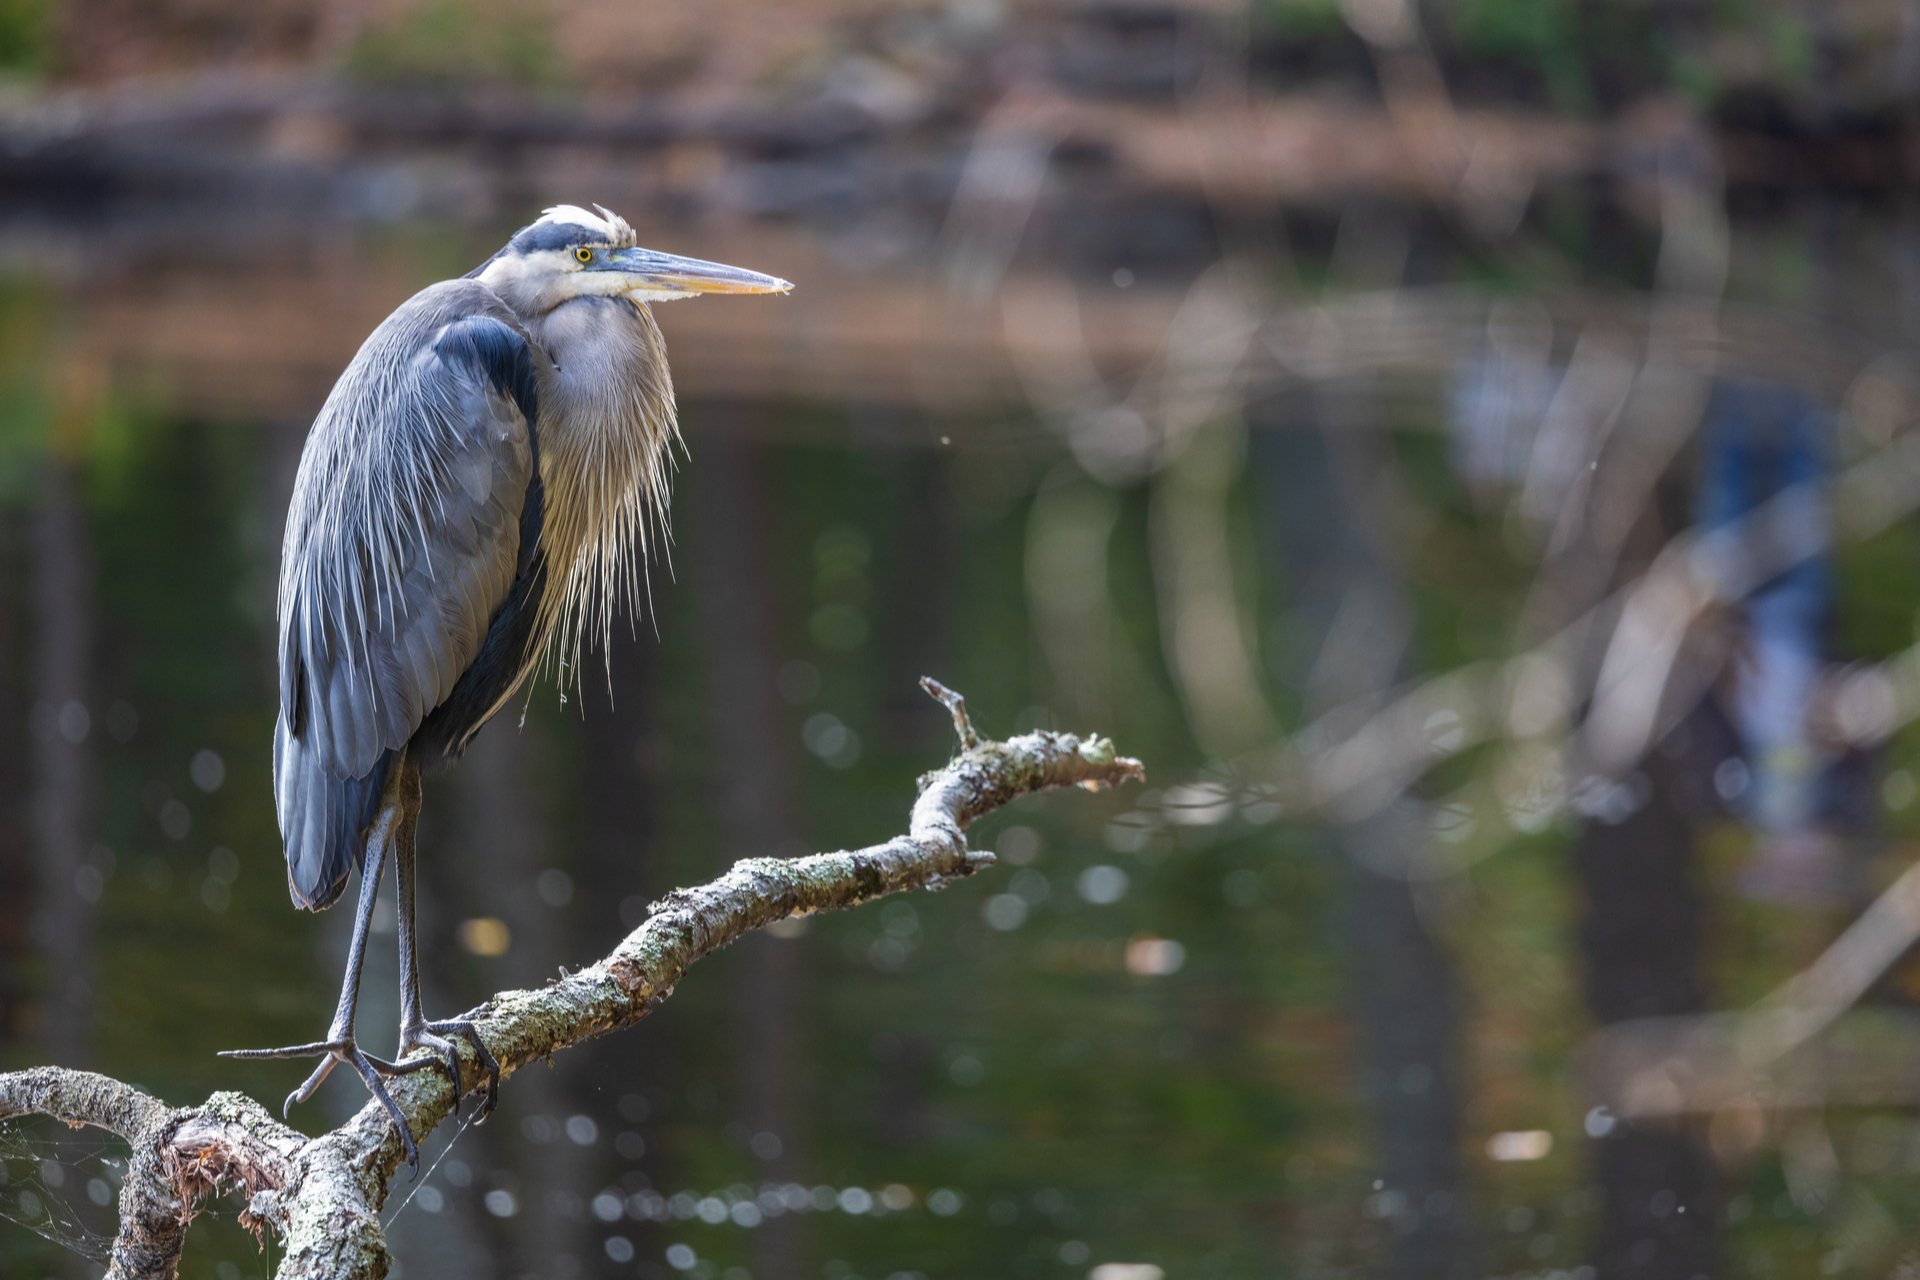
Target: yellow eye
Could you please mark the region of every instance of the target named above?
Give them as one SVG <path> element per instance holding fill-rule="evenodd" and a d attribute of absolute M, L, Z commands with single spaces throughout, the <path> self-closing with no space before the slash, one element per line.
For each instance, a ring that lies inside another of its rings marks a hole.
<path fill-rule="evenodd" d="M 584 247 L 576 248 L 574 255 L 579 263 L 585 264 L 591 262 L 594 255 L 591 249 Z"/>

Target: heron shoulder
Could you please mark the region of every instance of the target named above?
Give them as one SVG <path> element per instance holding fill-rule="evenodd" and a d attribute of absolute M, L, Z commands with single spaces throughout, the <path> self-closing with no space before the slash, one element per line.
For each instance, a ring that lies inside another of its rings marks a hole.
<path fill-rule="evenodd" d="M 370 345 L 387 330 L 394 337 L 420 345 L 447 325 L 470 319 L 488 319 L 496 321 L 525 338 L 527 331 L 516 314 L 496 292 L 476 280 L 461 278 L 429 284 L 404 302 L 368 338 Z"/>
<path fill-rule="evenodd" d="M 340 376 L 316 418 L 307 451 L 310 456 L 331 437 L 358 438 L 392 423 L 410 421 L 437 396 L 448 371 L 432 357 L 445 355 L 438 349 L 449 330 L 466 322 L 482 322 L 477 331 L 496 335 L 483 352 L 489 363 L 503 370 L 522 359 L 517 348 L 531 345 L 525 328 L 496 293 L 475 281 L 462 279 L 431 283 L 400 304 L 370 333 Z M 502 378 L 494 377 L 496 388 L 507 390 Z M 532 412 L 530 399 L 522 409 Z"/>

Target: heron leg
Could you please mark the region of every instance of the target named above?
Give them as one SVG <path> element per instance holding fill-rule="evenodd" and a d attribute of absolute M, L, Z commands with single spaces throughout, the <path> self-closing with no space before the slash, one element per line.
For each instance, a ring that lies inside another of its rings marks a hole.
<path fill-rule="evenodd" d="M 423 1061 L 444 1061 L 455 1090 L 456 1106 L 465 1089 L 457 1047 L 449 1036 L 459 1036 L 471 1044 L 487 1077 L 484 1096 L 475 1115 L 475 1122 L 483 1122 L 496 1106 L 500 1072 L 498 1061 L 483 1042 L 476 1026 L 469 1019 L 425 1020 L 421 1008 L 415 920 L 415 835 L 421 795 L 418 768 L 410 759 L 403 764 L 398 786 L 401 815 L 395 829 L 395 845 L 401 1016 L 399 1056 L 403 1058 L 415 1049 L 425 1049 L 440 1057 Z"/>
<path fill-rule="evenodd" d="M 418 1148 L 404 1116 L 382 1078 L 407 1074 L 433 1064 L 431 1060 L 395 1063 L 364 1052 L 357 1045 L 354 1034 L 358 991 L 368 933 L 388 850 L 394 842 L 400 811 L 392 802 L 385 804 L 369 835 L 348 961 L 336 1010 L 325 1040 L 278 1048 L 222 1051 L 219 1056 L 247 1060 L 292 1059 L 318 1056 L 320 1060 L 304 1083 L 288 1095 L 283 1105 L 283 1116 L 298 1102 L 308 1101 L 339 1064 L 350 1064 L 360 1076 L 371 1094 L 381 1103 L 398 1130 L 409 1166 L 418 1171 Z"/>

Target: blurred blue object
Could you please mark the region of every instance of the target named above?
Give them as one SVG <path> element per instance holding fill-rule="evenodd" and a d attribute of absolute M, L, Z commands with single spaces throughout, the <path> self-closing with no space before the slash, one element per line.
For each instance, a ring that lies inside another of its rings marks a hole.
<path fill-rule="evenodd" d="M 1802 391 L 1754 382 L 1722 381 L 1711 398 L 1703 431 L 1698 504 L 1702 531 L 1729 529 L 1781 496 L 1768 520 L 1751 520 L 1721 554 L 1764 560 L 1784 548 L 1817 548 L 1812 554 L 1786 553 L 1792 562 L 1749 593 L 1739 608 L 1741 627 L 1728 683 L 1728 711 L 1740 737 L 1745 760 L 1722 762 L 1714 780 L 1724 799 L 1765 838 L 1743 882 L 1748 891 L 1764 897 L 1827 898 L 1840 887 L 1832 852 L 1821 831 L 1822 785 L 1833 754 L 1810 733 L 1809 715 L 1823 663 L 1835 589 L 1829 513 L 1824 488 L 1831 466 L 1834 421 L 1826 407 Z"/>

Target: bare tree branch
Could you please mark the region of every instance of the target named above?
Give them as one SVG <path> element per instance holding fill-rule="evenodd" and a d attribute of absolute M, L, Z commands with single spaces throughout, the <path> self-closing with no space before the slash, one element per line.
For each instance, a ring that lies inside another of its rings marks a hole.
<path fill-rule="evenodd" d="M 952 712 L 963 749 L 946 767 L 922 777 L 907 834 L 868 848 L 789 859 L 747 858 L 713 882 L 668 894 L 607 957 L 536 990 L 499 993 L 468 1014 L 506 1075 L 582 1041 L 635 1024 L 667 997 L 694 962 L 751 931 L 784 918 L 854 906 L 891 893 L 937 887 L 991 865 L 992 854 L 969 849 L 963 834 L 972 822 L 1025 794 L 1069 785 L 1098 789 L 1145 777 L 1141 762 L 1119 755 L 1105 738 L 1037 731 L 1002 742 L 977 738 L 958 695 L 928 680 L 927 689 Z M 377 1103 L 370 1102 L 341 1127 L 311 1140 L 283 1125 L 250 1097 L 219 1092 L 197 1107 L 172 1109 L 131 1086 L 90 1072 L 44 1067 L 0 1076 L 0 1120 L 34 1113 L 107 1129 L 128 1140 L 133 1152 L 120 1200 L 121 1223 L 108 1274 L 110 1280 L 168 1280 L 176 1274 L 185 1229 L 202 1198 L 235 1192 L 247 1200 L 242 1225 L 279 1234 L 286 1249 L 279 1280 L 385 1277 L 390 1261 L 378 1215 L 402 1156 L 398 1135 Z M 390 1087 L 415 1134 L 422 1138 L 452 1113 L 457 1099 L 443 1073 L 421 1072 L 394 1079 Z M 463 1047 L 465 1079 L 481 1079 L 471 1048 Z"/>

